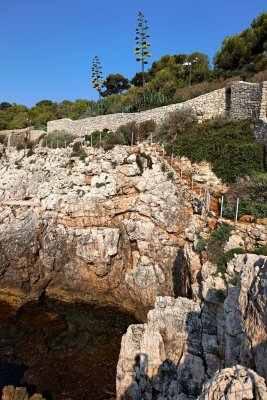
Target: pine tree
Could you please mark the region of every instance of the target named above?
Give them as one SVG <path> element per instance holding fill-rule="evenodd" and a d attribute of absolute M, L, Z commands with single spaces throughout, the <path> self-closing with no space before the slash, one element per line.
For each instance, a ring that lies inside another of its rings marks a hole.
<path fill-rule="evenodd" d="M 103 86 L 104 83 L 102 71 L 102 67 L 98 56 L 95 56 L 93 60 L 92 69 L 92 84 L 93 88 L 97 90 L 99 94 L 99 99 L 101 96 L 101 91 L 104 85 Z"/>
<path fill-rule="evenodd" d="M 147 59 L 152 56 L 151 55 L 150 51 L 149 53 L 149 48 L 151 45 L 147 40 L 150 36 L 147 32 L 148 29 L 147 22 L 143 13 L 139 11 L 138 16 L 138 26 L 136 29 L 136 35 L 135 40 L 136 44 L 135 51 L 135 55 L 139 55 L 136 59 L 137 62 L 141 62 L 142 66 L 142 72 L 143 90 L 145 86 L 145 67 L 148 63 Z"/>

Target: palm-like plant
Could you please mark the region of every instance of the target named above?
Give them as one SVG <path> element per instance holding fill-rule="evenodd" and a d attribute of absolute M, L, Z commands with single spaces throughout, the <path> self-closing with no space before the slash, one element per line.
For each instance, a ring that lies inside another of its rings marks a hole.
<path fill-rule="evenodd" d="M 139 11 L 138 16 L 138 27 L 136 28 L 136 32 L 135 43 L 136 41 L 135 53 L 138 57 L 136 59 L 137 62 L 141 62 L 142 68 L 142 72 L 143 88 L 144 90 L 145 82 L 145 67 L 148 63 L 147 59 L 151 57 L 151 52 L 150 54 L 149 48 L 151 45 L 147 40 L 150 36 L 147 32 L 148 29 L 147 22 L 143 13 Z"/>
<path fill-rule="evenodd" d="M 93 88 L 97 90 L 99 94 L 99 98 L 101 98 L 101 91 L 104 85 L 104 83 L 102 71 L 102 67 L 98 56 L 95 56 L 93 60 L 92 69 L 92 84 Z"/>

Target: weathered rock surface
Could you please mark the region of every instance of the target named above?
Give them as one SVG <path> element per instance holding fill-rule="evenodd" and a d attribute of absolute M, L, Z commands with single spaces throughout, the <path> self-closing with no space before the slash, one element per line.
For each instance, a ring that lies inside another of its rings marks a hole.
<path fill-rule="evenodd" d="M 176 176 L 172 181 L 168 176 L 169 167 L 162 168 L 163 159 L 151 148 L 140 147 L 140 151 L 147 153 L 148 158 L 141 158 L 142 172 L 136 156 L 137 149 L 121 146 L 107 152 L 87 149 L 88 156 L 83 161 L 76 157 L 70 157 L 71 149 L 60 149 L 52 150 L 37 148 L 34 154 L 28 157 L 24 151 L 7 150 L 0 163 L 0 239 L 1 243 L 0 258 L 0 296 L 5 299 L 13 297 L 13 302 L 37 298 L 45 291 L 49 296 L 69 300 L 77 299 L 96 302 L 113 303 L 144 314 L 153 305 L 157 295 L 174 295 L 174 285 L 173 268 L 179 248 L 183 246 L 186 240 L 185 228 L 194 217 L 192 204 L 198 196 L 189 189 L 185 181 Z M 204 224 L 204 219 L 198 215 L 200 226 Z"/>
<path fill-rule="evenodd" d="M 21 387 L 7 386 L 3 388 L 2 396 L 2 400 L 46 400 L 44 399 L 43 399 L 42 395 L 38 394 L 34 394 L 33 396 L 29 396 L 27 392 L 26 388 Z"/>
<path fill-rule="evenodd" d="M 117 369 L 117 399 L 175 399 L 182 395 L 196 396 L 200 393 L 204 381 L 205 369 L 201 355 L 201 337 L 202 333 L 200 307 L 193 301 L 185 298 L 157 297 L 155 308 L 148 313 L 148 324 L 130 326 L 122 341 L 120 358 Z"/>
<path fill-rule="evenodd" d="M 233 273 L 241 270 L 240 279 L 235 288 L 229 290 L 229 294 L 224 304 L 225 326 L 225 342 L 226 347 L 225 358 L 226 366 L 230 366 L 238 363 L 256 370 L 258 374 L 262 376 L 267 380 L 267 338 L 266 334 L 267 330 L 267 257 L 250 254 L 245 256 L 240 255 L 230 262 L 228 267 L 228 271 Z"/>
<path fill-rule="evenodd" d="M 267 391 L 264 380 L 263 378 L 253 371 L 240 365 L 236 365 L 235 367 L 224 369 L 216 373 L 213 378 L 204 385 L 203 390 L 198 400 L 237 400 L 250 399 L 267 400 Z"/>
<path fill-rule="evenodd" d="M 130 326 L 122 341 L 120 357 L 117 370 L 117 393 L 118 399 L 180 399 L 195 398 L 200 394 L 203 382 L 211 378 L 216 372 L 222 368 L 239 364 L 252 369 L 263 378 L 267 379 L 266 372 L 266 354 L 267 344 L 266 339 L 267 321 L 266 317 L 267 301 L 267 257 L 250 254 L 238 256 L 228 264 L 227 274 L 224 278 L 216 277 L 216 269 L 207 261 L 202 267 L 202 281 L 200 285 L 201 301 L 196 302 L 185 298 L 158 297 L 154 309 L 148 313 L 148 324 Z M 240 279 L 235 287 L 229 282 L 236 274 L 240 274 Z M 223 290 L 226 298 L 225 302 L 217 295 Z M 253 391 L 251 380 L 247 387 Z M 233 389 L 241 384 L 237 382 Z"/>

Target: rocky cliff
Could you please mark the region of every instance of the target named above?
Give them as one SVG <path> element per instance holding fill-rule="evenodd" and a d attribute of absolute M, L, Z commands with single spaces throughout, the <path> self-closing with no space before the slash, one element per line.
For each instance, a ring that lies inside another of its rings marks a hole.
<path fill-rule="evenodd" d="M 117 370 L 117 391 L 118 399 L 196 399 L 201 393 L 204 382 L 213 377 L 205 387 L 200 399 L 215 399 L 228 398 L 239 399 L 266 398 L 267 394 L 264 382 L 267 378 L 267 347 L 266 338 L 267 322 L 266 318 L 267 300 L 267 257 L 252 255 L 238 255 L 229 265 L 224 280 L 226 301 L 215 297 L 216 289 L 210 284 L 210 296 L 203 297 L 201 293 L 197 302 L 186 298 L 158 297 L 154 309 L 149 312 L 147 324 L 130 326 L 122 341 L 121 352 Z M 241 276 L 235 285 L 230 281 L 234 272 Z M 216 374 L 221 368 L 234 366 L 238 369 L 229 369 Z M 259 388 L 261 396 L 252 397 Z M 257 373 L 249 372 L 246 368 L 253 369 Z M 223 392 L 226 397 L 220 397 Z M 238 366 L 241 363 L 245 368 Z"/>
<path fill-rule="evenodd" d="M 186 277 L 183 284 L 176 285 L 179 266 L 183 261 L 182 249 L 192 232 L 186 232 L 186 227 L 204 226 L 204 218 L 200 215 L 203 204 L 202 198 L 188 187 L 188 182 L 178 176 L 153 148 L 119 146 L 107 152 L 88 148 L 81 158 L 72 156 L 72 148 L 51 150 L 36 147 L 34 154 L 30 151 L 7 149 L 0 161 L 0 258 L 0 298 L 17 303 L 38 298 L 44 293 L 49 296 L 66 300 L 82 300 L 105 303 L 113 303 L 133 311 L 144 319 L 147 311 L 153 307 L 156 296 L 188 294 L 191 284 Z M 204 164 L 204 168 L 194 166 L 195 176 L 214 185 L 221 184 L 213 173 Z M 182 273 L 186 275 L 186 265 Z"/>
<path fill-rule="evenodd" d="M 266 352 L 266 257 L 250 254 L 233 256 L 237 247 L 247 251 L 266 246 L 267 237 L 266 220 L 258 220 L 253 223 L 237 223 L 218 219 L 213 212 L 206 213 L 204 191 L 209 189 L 213 197 L 215 213 L 218 205 L 216 197 L 226 190 L 207 164 L 194 165 L 188 160 L 170 160 L 162 157 L 157 146 L 141 145 L 133 147 L 119 146 L 107 151 L 85 148 L 77 156 L 71 148 L 50 150 L 38 146 L 34 151 L 8 149 L 0 151 L 0 298 L 18 306 L 29 300 L 46 296 L 67 301 L 80 300 L 96 303 L 116 305 L 134 312 L 146 324 L 132 325 L 123 337 L 117 375 L 117 399 L 136 399 L 181 400 L 197 398 L 220 398 L 209 394 L 218 383 L 227 381 L 233 389 L 244 381 L 252 382 L 248 390 L 265 394 L 261 377 L 267 379 Z M 225 270 L 220 271 L 206 250 L 197 248 L 200 238 L 209 239 L 215 226 L 223 226 L 227 223 L 233 226 L 223 250 L 234 252 Z M 236 369 L 230 369 L 241 363 L 241 373 L 236 375 Z"/>

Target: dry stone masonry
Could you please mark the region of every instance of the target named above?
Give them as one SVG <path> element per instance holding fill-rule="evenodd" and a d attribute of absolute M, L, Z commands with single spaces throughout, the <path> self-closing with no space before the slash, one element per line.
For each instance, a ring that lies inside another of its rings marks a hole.
<path fill-rule="evenodd" d="M 81 119 L 76 121 L 69 119 L 62 119 L 48 122 L 47 127 L 48 132 L 56 130 L 64 130 L 69 131 L 79 136 L 106 129 L 113 131 L 117 130 L 120 126 L 132 122 L 143 122 L 149 120 L 153 120 L 159 125 L 167 116 L 171 112 L 183 109 L 191 109 L 196 114 L 198 122 L 200 123 L 218 116 L 228 115 L 233 118 L 252 119 L 255 124 L 255 135 L 258 140 L 262 142 L 267 142 L 267 82 L 261 82 L 260 84 L 237 81 L 228 84 L 226 88 L 220 89 L 200 96 L 182 103 L 155 108 L 150 110 L 137 113 L 125 113 L 111 114 Z"/>
<path fill-rule="evenodd" d="M 66 130 L 74 133 L 79 136 L 98 130 L 108 129 L 114 131 L 122 125 L 135 121 L 140 123 L 151 119 L 158 123 L 160 123 L 171 112 L 183 109 L 193 109 L 197 116 L 199 122 L 210 119 L 225 113 L 225 89 L 220 89 L 179 104 L 174 104 L 153 109 L 137 113 L 122 113 L 99 116 L 73 121 L 69 119 L 62 119 L 48 122 L 47 127 L 47 131 L 50 132 L 56 130 Z"/>

